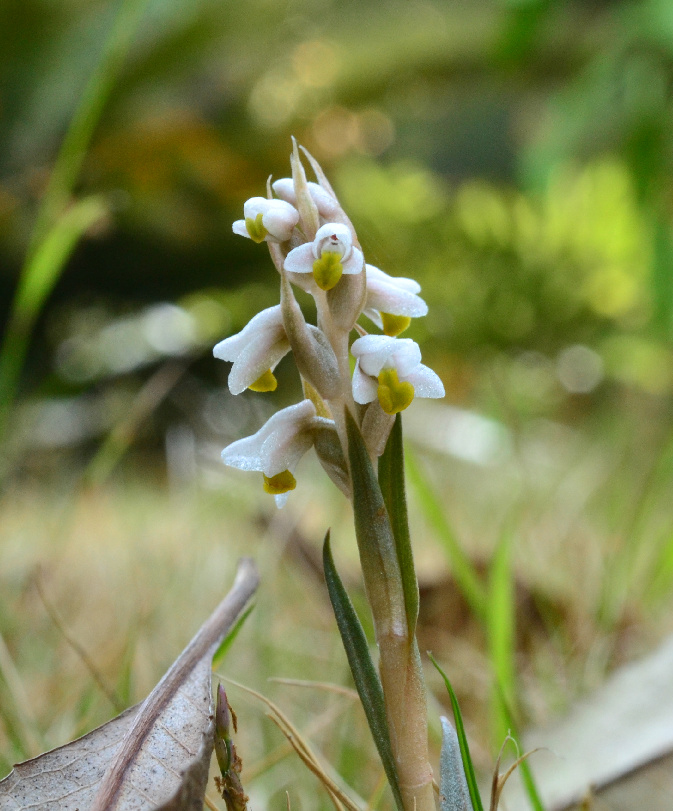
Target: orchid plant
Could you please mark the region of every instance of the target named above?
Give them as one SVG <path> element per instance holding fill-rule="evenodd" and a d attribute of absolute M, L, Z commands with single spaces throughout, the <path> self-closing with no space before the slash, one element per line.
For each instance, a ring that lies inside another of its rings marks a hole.
<path fill-rule="evenodd" d="M 231 467 L 261 473 L 263 486 L 281 508 L 297 484 L 296 465 L 312 447 L 330 479 L 352 501 L 359 554 L 379 651 L 378 674 L 372 662 L 362 627 L 335 568 L 328 532 L 322 553 L 328 590 L 354 680 L 399 811 L 435 811 L 435 796 L 428 748 L 426 690 L 416 635 L 419 597 L 407 521 L 401 414 L 417 398 L 443 398 L 441 378 L 421 362 L 421 350 L 413 339 L 399 337 L 415 319 L 428 313 L 415 280 L 391 276 L 366 262 L 355 230 L 316 159 L 302 150 L 318 181 L 308 182 L 297 145 L 294 141 L 290 177 L 267 183 L 267 197 L 253 197 L 244 204 L 244 218 L 233 223 L 234 232 L 257 243 L 265 242 L 280 279 L 280 304 L 258 313 L 241 332 L 225 339 L 214 348 L 215 357 L 232 363 L 228 384 L 232 393 L 273 391 L 277 386 L 274 367 L 291 351 L 302 381 L 304 399 L 277 412 L 253 435 L 235 441 L 222 451 L 223 462 Z M 455 697 L 450 689 L 457 731 L 444 719 L 439 798 L 442 811 L 482 811 Z M 293 293 L 297 286 L 315 299 L 318 324 L 308 324 Z M 360 322 L 362 315 L 380 332 L 369 332 Z"/>

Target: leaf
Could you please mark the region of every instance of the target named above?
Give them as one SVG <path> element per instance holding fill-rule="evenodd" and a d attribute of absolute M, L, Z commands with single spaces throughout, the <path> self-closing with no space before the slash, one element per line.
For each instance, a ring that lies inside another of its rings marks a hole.
<path fill-rule="evenodd" d="M 548 727 L 529 732 L 523 736 L 526 748 L 542 747 L 543 751 L 536 756 L 535 773 L 539 794 L 546 808 L 552 811 L 573 807 L 581 801 L 591 786 L 600 802 L 600 808 L 621 809 L 643 808 L 652 811 L 671 808 L 673 744 L 673 639 L 669 637 L 658 649 L 640 661 L 621 667 L 598 689 L 575 705 L 566 716 Z M 514 811 L 527 811 L 530 807 L 518 775 L 514 774 L 504 793 L 508 808 Z"/>
<path fill-rule="evenodd" d="M 441 811 L 473 811 L 469 796 L 469 792 L 462 762 L 459 742 L 456 732 L 446 717 L 441 717 L 441 721 L 443 734 L 440 761 L 440 795 L 439 799 Z"/>
<path fill-rule="evenodd" d="M 346 408 L 346 419 L 349 459 L 353 489 L 353 506 L 356 537 L 368 598 L 374 619 L 377 639 L 385 635 L 393 635 L 395 630 L 407 626 L 403 584 L 392 529 L 382 494 L 361 434 L 350 412 Z"/>
<path fill-rule="evenodd" d="M 323 552 L 324 571 L 329 594 L 344 647 L 357 690 L 375 743 L 399 811 L 403 811 L 403 805 L 387 722 L 382 686 L 370 656 L 366 638 L 360 622 L 336 569 L 330 547 L 330 532 L 325 537 Z"/>
<path fill-rule="evenodd" d="M 516 635 L 515 596 L 511 561 L 512 535 L 506 531 L 500 539 L 491 562 L 489 577 L 488 610 L 487 616 L 488 624 L 489 655 L 494 681 L 493 697 L 494 713 L 492 730 L 496 746 L 505 738 L 511 725 L 509 717 L 517 712 L 516 701 L 515 651 Z"/>
<path fill-rule="evenodd" d="M 471 800 L 474 811 L 483 811 L 476 778 L 462 719 L 457 699 L 448 678 L 431 653 L 428 653 L 429 658 L 444 680 L 451 702 L 462 760 Z"/>
<path fill-rule="evenodd" d="M 233 626 L 257 587 L 259 577 L 251 559 L 242 559 L 232 589 L 146 699 L 82 738 L 19 765 L 0 784 L 0 808 L 7 811 L 47 811 L 56 807 L 61 811 L 142 811 L 201 811 L 213 745 L 213 720 L 211 678 L 211 658 L 222 639 Z"/>
<path fill-rule="evenodd" d="M 107 210 L 101 197 L 91 196 L 79 201 L 64 212 L 45 235 L 24 267 L 12 306 L 8 324 L 0 350 L 0 436 L 6 428 L 7 417 L 17 391 L 20 375 L 33 327 L 45 301 L 52 291 L 75 247 L 87 230 L 104 216 Z"/>
<path fill-rule="evenodd" d="M 398 412 L 384 452 L 378 462 L 378 479 L 391 524 L 401 573 L 407 619 L 410 638 L 414 635 L 418 616 L 419 604 L 419 592 L 414 563 L 409 530 L 405 486 L 403 437 L 401 415 Z"/>

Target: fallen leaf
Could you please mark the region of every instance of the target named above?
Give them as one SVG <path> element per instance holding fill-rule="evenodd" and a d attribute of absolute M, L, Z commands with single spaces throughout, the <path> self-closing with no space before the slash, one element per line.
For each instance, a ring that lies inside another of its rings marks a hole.
<path fill-rule="evenodd" d="M 212 657 L 219 644 L 229 631 L 257 588 L 258 576 L 253 561 L 244 558 L 239 564 L 235 581 L 231 590 L 146 699 L 82 738 L 18 765 L 0 784 L 0 811 L 114 811 L 201 811 L 214 741 L 211 672 Z"/>
<path fill-rule="evenodd" d="M 620 668 L 594 693 L 578 703 L 565 718 L 553 725 L 524 735 L 524 748 L 541 747 L 529 763 L 546 811 L 562 811 L 579 803 L 591 787 L 596 798 L 595 811 L 622 811 L 641 807 L 653 811 L 670 810 L 673 785 L 670 768 L 673 741 L 673 637 L 670 637 L 660 648 L 640 661 Z M 508 811 L 529 811 L 530 807 L 519 779 L 511 781 L 504 793 Z"/>

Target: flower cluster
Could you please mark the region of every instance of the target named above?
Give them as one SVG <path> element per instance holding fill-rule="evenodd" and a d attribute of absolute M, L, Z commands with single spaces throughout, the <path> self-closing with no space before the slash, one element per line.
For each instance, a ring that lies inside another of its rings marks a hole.
<path fill-rule="evenodd" d="M 276 413 L 257 433 L 228 445 L 221 455 L 229 466 L 263 473 L 264 488 L 281 507 L 295 485 L 294 469 L 300 458 L 313 446 L 325 470 L 342 491 L 349 495 L 350 481 L 346 460 L 345 408 L 355 417 L 372 458 L 382 454 L 396 414 L 407 408 L 416 397 L 437 398 L 445 396 L 441 379 L 421 361 L 421 353 L 416 341 L 397 337 L 409 327 L 412 319 L 427 314 L 427 305 L 419 295 L 420 286 L 412 279 L 391 276 L 366 262 L 354 229 L 318 163 L 304 150 L 318 181 L 308 183 L 296 143 L 291 156 L 292 176 L 269 184 L 267 197 L 253 197 L 244 204 L 244 218 L 233 223 L 233 231 L 258 243 L 265 241 L 280 277 L 280 304 L 258 313 L 242 331 L 218 343 L 214 350 L 215 357 L 233 363 L 227 382 L 232 393 L 273 391 L 278 385 L 273 369 L 291 350 L 302 379 L 305 400 Z M 307 323 L 294 295 L 293 284 L 312 294 L 317 306 L 317 326 Z M 357 321 L 363 315 L 384 334 L 369 334 Z M 354 328 L 360 336 L 349 345 Z M 356 361 L 351 375 L 351 354 Z"/>

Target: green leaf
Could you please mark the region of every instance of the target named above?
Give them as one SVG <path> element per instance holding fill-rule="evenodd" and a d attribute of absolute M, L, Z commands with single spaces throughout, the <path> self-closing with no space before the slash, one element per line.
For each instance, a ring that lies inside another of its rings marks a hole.
<path fill-rule="evenodd" d="M 462 761 L 471 801 L 474 811 L 483 811 L 476 778 L 462 719 L 457 699 L 448 678 L 431 653 L 428 653 L 430 659 L 442 677 L 450 697 L 460 749 Z"/>
<path fill-rule="evenodd" d="M 427 522 L 434 530 L 445 551 L 458 587 L 477 617 L 482 620 L 486 619 L 487 603 L 486 591 L 474 567 L 462 548 L 446 517 L 443 505 L 412 454 L 407 455 L 407 471 L 411 482 L 416 492 L 423 513 Z"/>
<path fill-rule="evenodd" d="M 107 210 L 102 198 L 93 195 L 78 202 L 65 211 L 46 234 L 24 267 L 12 306 L 9 320 L 0 351 L 0 438 L 6 426 L 6 421 L 17 390 L 20 375 L 33 327 L 45 301 L 53 289 L 78 242 L 89 228 L 104 216 Z"/>
<path fill-rule="evenodd" d="M 401 414 L 398 413 L 384 452 L 378 462 L 378 479 L 391 524 L 401 573 L 408 627 L 410 638 L 414 635 L 418 616 L 419 604 L 419 591 L 415 570 L 409 530 L 405 486 L 403 436 Z"/>
<path fill-rule="evenodd" d="M 212 668 L 216 669 L 220 666 L 246 620 L 256 605 L 253 600 L 241 614 L 224 638 L 213 656 Z"/>
<path fill-rule="evenodd" d="M 508 531 L 502 537 L 495 551 L 490 568 L 489 587 L 488 624 L 489 653 L 495 684 L 493 699 L 495 707 L 493 732 L 496 746 L 506 737 L 509 728 L 507 706 L 516 712 L 515 637 L 515 598 L 511 562 L 512 537 Z"/>
<path fill-rule="evenodd" d="M 348 441 L 349 460 L 353 490 L 353 505 L 356 536 L 367 594 L 375 624 L 377 637 L 394 634 L 395 630 L 407 625 L 406 619 L 405 596 L 393 533 L 381 490 L 362 436 L 350 412 L 346 408 L 346 422 Z"/>
<path fill-rule="evenodd" d="M 366 638 L 360 622 L 336 569 L 330 547 L 330 531 L 326 535 L 323 550 L 323 560 L 326 581 L 330 599 L 354 681 L 363 706 L 367 721 L 395 799 L 399 811 L 404 811 L 397 773 L 388 730 L 382 686 L 370 656 Z"/>

